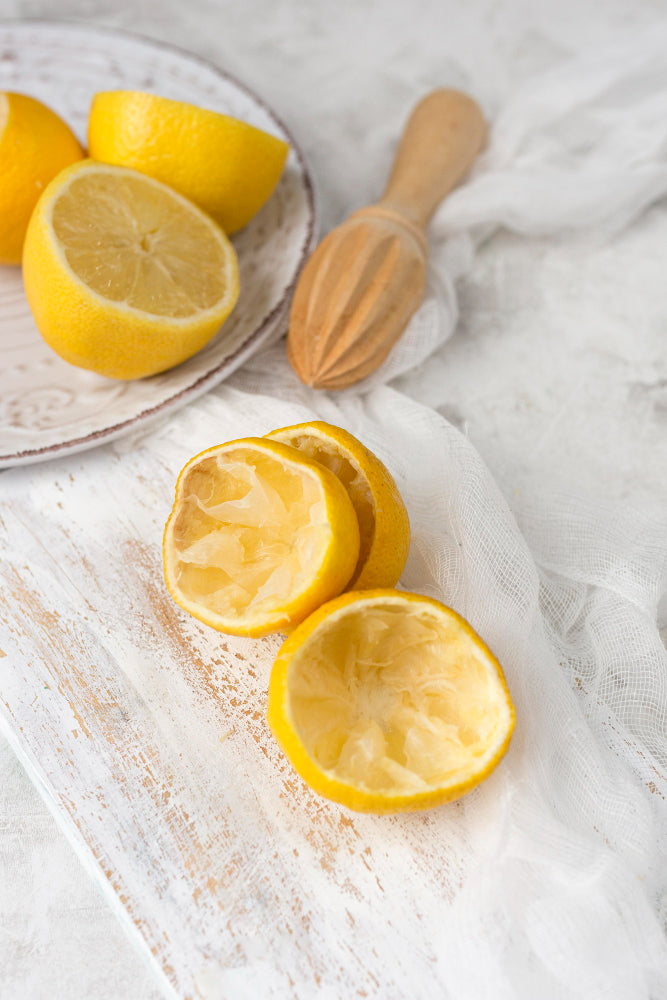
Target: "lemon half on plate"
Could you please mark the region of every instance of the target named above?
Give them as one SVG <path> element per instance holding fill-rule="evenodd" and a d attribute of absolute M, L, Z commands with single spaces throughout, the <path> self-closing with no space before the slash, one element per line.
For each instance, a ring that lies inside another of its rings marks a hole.
<path fill-rule="evenodd" d="M 321 607 L 293 631 L 281 648 L 271 672 L 267 719 L 279 745 L 303 779 L 320 795 L 356 810 L 382 813 L 422 809 L 461 797 L 487 777 L 506 752 L 516 719 L 500 663 L 466 621 L 445 605 L 425 596 L 387 589 L 346 593 Z"/>
<path fill-rule="evenodd" d="M 281 139 L 238 119 L 190 104 L 139 91 L 110 91 L 95 94 L 90 111 L 88 141 L 91 156 L 102 161 L 136 169 L 169 185 L 193 201 L 218 221 L 227 233 L 233 233 L 245 226 L 266 202 L 277 185 L 290 147 Z"/>
<path fill-rule="evenodd" d="M 20 264 L 24 239 L 31 214 L 42 192 L 52 178 L 68 165 L 84 157 L 83 150 L 67 124 L 43 103 L 25 94 L 0 91 L 0 264 Z"/>
<path fill-rule="evenodd" d="M 23 252 L 24 285 L 31 310 L 42 337 L 59 355 L 72 364 L 116 379 L 134 379 L 167 370 L 195 354 L 213 337 L 234 307 L 239 289 L 236 252 L 220 227 L 196 206 L 170 188 L 135 171 L 85 160 L 62 171 L 48 186 L 31 216 Z"/>

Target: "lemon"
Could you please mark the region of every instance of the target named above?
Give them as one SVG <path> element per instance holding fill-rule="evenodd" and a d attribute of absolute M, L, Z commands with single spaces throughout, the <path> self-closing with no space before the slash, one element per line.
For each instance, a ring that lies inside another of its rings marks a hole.
<path fill-rule="evenodd" d="M 83 157 L 84 153 L 76 138 L 62 119 L 38 100 L 22 94 L 0 91 L 0 264 L 19 264 L 26 231 L 31 214 L 40 195 L 48 183 L 60 170 Z"/>
<path fill-rule="evenodd" d="M 177 604 L 213 628 L 232 634 L 258 636 L 297 624 L 321 604 L 342 591 L 356 566 L 359 548 L 359 527 L 350 499 L 338 479 L 325 468 L 308 460 L 294 449 L 275 441 L 250 437 L 215 446 L 190 459 L 178 477 L 174 504 L 165 529 L 163 544 L 164 573 L 168 589 Z"/>
<path fill-rule="evenodd" d="M 95 94 L 90 111 L 88 138 L 90 156 L 98 160 L 134 168 L 164 182 L 192 200 L 216 219 L 227 233 L 233 233 L 246 225 L 268 199 L 279 180 L 289 148 L 284 141 L 234 118 L 195 106 L 146 93 L 129 91 L 112 91 Z"/>
<path fill-rule="evenodd" d="M 358 518 L 360 530 L 360 552 L 358 562 L 347 589 L 356 590 L 393 587 L 400 577 L 407 559 L 410 543 L 410 526 L 407 512 L 395 482 L 383 463 L 353 435 L 339 427 L 320 421 L 314 421 L 275 430 L 267 436 L 295 447 L 308 457 L 325 466 L 338 477 L 348 492 Z"/>
<path fill-rule="evenodd" d="M 24 282 L 30 308 L 42 337 L 63 358 L 74 365 L 118 379 L 132 379 L 164 371 L 196 353 L 213 337 L 233 308 L 238 295 L 238 271 L 235 251 L 219 226 L 193 204 L 163 184 L 134 171 L 85 160 L 65 169 L 51 182 L 37 204 L 28 228 L 23 255 Z"/>
<path fill-rule="evenodd" d="M 420 809 L 461 797 L 488 776 L 507 750 L 516 717 L 500 665 L 470 625 L 452 610 L 429 597 L 388 589 L 346 593 L 324 605 L 296 628 L 282 645 L 271 672 L 267 718 L 277 741 L 301 777 L 320 795 L 356 810 L 381 813 Z"/>

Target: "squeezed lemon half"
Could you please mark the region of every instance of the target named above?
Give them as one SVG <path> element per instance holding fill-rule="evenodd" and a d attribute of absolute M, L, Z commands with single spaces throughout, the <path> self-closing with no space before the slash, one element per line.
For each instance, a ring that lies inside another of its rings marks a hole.
<path fill-rule="evenodd" d="M 290 445 L 327 468 L 337 476 L 347 491 L 356 512 L 360 529 L 360 556 L 347 589 L 371 589 L 381 587 L 393 587 L 399 579 L 407 559 L 410 543 L 410 528 L 408 514 L 394 479 L 381 461 L 355 437 L 344 429 L 322 421 L 314 421 L 275 430 L 266 436 Z"/>
<path fill-rule="evenodd" d="M 166 584 L 175 602 L 196 617 L 220 631 L 256 637 L 296 624 L 327 600 L 341 592 L 350 579 L 359 557 L 359 531 L 357 518 L 345 489 L 333 474 L 286 445 L 262 438 L 246 438 L 220 445 L 195 456 L 184 468 L 177 481 L 175 502 L 164 532 L 163 553 Z"/>
<path fill-rule="evenodd" d="M 461 797 L 481 782 L 496 767 L 508 746 L 516 718 L 500 664 L 467 622 L 440 602 L 421 595 L 388 589 L 363 592 L 349 592 L 327 603 L 298 626 L 284 642 L 271 672 L 267 718 L 277 741 L 301 777 L 319 794 L 355 810 L 384 813 L 426 808 Z"/>

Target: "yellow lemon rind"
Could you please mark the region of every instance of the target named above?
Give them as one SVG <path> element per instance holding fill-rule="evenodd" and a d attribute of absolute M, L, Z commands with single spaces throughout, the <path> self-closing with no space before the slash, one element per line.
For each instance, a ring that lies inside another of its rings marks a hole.
<path fill-rule="evenodd" d="M 134 168 L 171 186 L 193 201 L 212 216 L 229 235 L 245 226 L 266 202 L 277 185 L 289 151 L 289 145 L 281 139 L 236 118 L 200 107 L 139 91 L 103 91 L 94 96 L 89 117 L 88 144 L 91 156 L 106 162 Z"/>
<path fill-rule="evenodd" d="M 368 482 L 375 506 L 375 522 L 373 536 L 366 560 L 357 565 L 347 590 L 369 590 L 379 588 L 392 588 L 399 580 L 408 558 L 410 543 L 410 526 L 408 513 L 395 481 L 386 467 L 377 456 L 348 431 L 324 421 L 312 421 L 273 430 L 267 437 L 287 443 L 301 435 L 308 434 L 326 443 L 333 441 L 351 464 Z"/>
<path fill-rule="evenodd" d="M 54 112 L 41 102 L 27 95 L 10 92 L 0 92 L 0 265 L 17 265 L 21 263 L 24 240 L 30 217 L 40 195 L 52 178 L 68 165 L 83 158 L 84 151 L 68 125 Z"/>

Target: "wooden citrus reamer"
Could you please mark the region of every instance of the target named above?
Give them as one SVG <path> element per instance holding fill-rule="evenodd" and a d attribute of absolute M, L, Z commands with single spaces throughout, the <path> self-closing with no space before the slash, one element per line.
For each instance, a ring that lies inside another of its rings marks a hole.
<path fill-rule="evenodd" d="M 443 197 L 462 179 L 483 144 L 486 128 L 481 110 L 469 96 L 454 90 L 438 89 L 425 96 L 414 109 L 405 127 L 386 189 L 379 202 L 356 211 L 322 240 L 302 271 L 293 300 L 287 344 L 289 361 L 302 381 L 317 388 L 336 389 L 347 387 L 371 373 L 382 363 L 424 297 L 427 245 L 423 229 Z"/>

